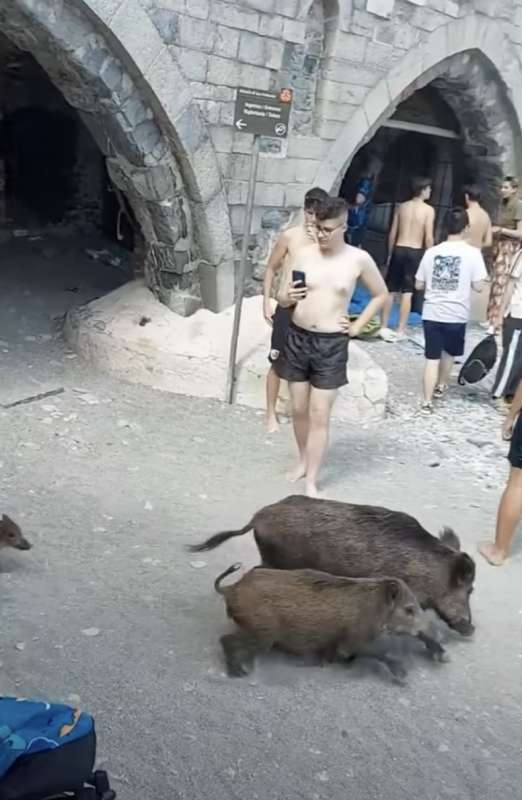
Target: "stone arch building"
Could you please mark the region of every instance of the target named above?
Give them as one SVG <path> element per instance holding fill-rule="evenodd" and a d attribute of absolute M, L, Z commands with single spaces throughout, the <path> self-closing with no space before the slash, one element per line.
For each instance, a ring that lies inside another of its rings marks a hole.
<path fill-rule="evenodd" d="M 214 311 L 226 307 L 233 299 L 234 258 L 242 232 L 252 139 L 232 128 L 235 88 L 240 85 L 269 89 L 290 82 L 297 91 L 291 134 L 278 157 L 261 158 L 252 233 L 253 258 L 262 262 L 270 241 L 302 201 L 303 194 L 313 183 L 335 192 L 355 154 L 394 113 L 398 105 L 423 86 L 434 85 L 458 118 L 463 143 L 492 199 L 501 173 L 522 171 L 520 116 L 522 112 L 522 0 L 4 0 L 0 9 L 1 32 L 19 47 L 31 53 L 88 127 L 104 155 L 112 181 L 126 195 L 142 230 L 144 271 L 149 285 L 172 309 L 187 315 L 201 303 Z"/>

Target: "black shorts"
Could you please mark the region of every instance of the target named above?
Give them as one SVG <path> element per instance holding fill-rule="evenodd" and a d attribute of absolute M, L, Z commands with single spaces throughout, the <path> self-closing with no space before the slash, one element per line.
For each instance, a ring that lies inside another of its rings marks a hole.
<path fill-rule="evenodd" d="M 303 329 L 291 322 L 287 335 L 282 366 L 278 373 L 281 377 L 290 382 L 309 382 L 314 388 L 328 390 L 337 389 L 347 384 L 347 370 L 349 337 L 342 333 L 328 333 L 314 332 Z"/>
<path fill-rule="evenodd" d="M 272 318 L 273 326 L 272 330 L 271 347 L 269 355 L 269 361 L 276 370 L 282 362 L 286 339 L 292 316 L 293 309 L 278 305 Z"/>
<path fill-rule="evenodd" d="M 508 458 L 511 466 L 518 469 L 522 469 L 522 416 L 520 414 L 514 427 Z"/>
<path fill-rule="evenodd" d="M 415 278 L 424 253 L 424 249 L 419 249 L 400 246 L 396 246 L 393 252 L 386 280 L 386 284 L 389 291 L 393 293 L 413 293 L 415 288 Z"/>
<path fill-rule="evenodd" d="M 427 359 L 434 360 L 440 359 L 443 352 L 453 357 L 458 357 L 463 355 L 465 347 L 466 323 L 449 323 L 424 320 L 423 322 L 425 341 L 425 355 Z"/>

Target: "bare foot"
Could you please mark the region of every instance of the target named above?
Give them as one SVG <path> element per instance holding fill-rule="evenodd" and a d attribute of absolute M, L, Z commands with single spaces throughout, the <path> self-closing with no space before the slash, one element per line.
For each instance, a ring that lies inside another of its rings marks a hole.
<path fill-rule="evenodd" d="M 319 491 L 315 483 L 307 483 L 305 491 L 307 497 L 317 499 L 321 499 L 322 495 Z"/>
<path fill-rule="evenodd" d="M 266 418 L 266 422 L 267 432 L 271 434 L 280 431 L 280 426 L 278 418 L 276 414 L 267 414 Z"/>
<path fill-rule="evenodd" d="M 503 565 L 506 559 L 506 554 L 502 551 L 493 543 L 485 543 L 479 546 L 479 552 L 491 565 L 499 567 Z"/>
<path fill-rule="evenodd" d="M 290 482 L 294 483 L 300 480 L 306 476 L 307 469 L 304 463 L 300 462 L 295 468 L 291 470 L 287 473 L 287 477 Z"/>

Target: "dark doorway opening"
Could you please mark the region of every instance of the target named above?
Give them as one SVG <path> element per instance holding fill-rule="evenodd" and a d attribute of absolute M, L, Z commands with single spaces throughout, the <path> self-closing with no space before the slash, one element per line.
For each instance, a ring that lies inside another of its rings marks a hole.
<path fill-rule="evenodd" d="M 430 177 L 433 182 L 432 203 L 436 212 L 436 236 L 439 240 L 443 235 L 443 221 L 447 209 L 456 202 L 462 202 L 462 188 L 474 175 L 472 155 L 467 150 L 459 124 L 452 110 L 435 88 L 429 86 L 417 92 L 398 107 L 394 115 L 377 132 L 371 141 L 360 149 L 353 159 L 341 186 L 340 194 L 350 202 L 354 202 L 358 181 L 372 174 L 374 186 L 373 202 L 362 244 L 374 257 L 379 265 L 384 263 L 387 250 L 387 238 L 395 205 L 409 199 L 412 179 L 417 176 Z"/>

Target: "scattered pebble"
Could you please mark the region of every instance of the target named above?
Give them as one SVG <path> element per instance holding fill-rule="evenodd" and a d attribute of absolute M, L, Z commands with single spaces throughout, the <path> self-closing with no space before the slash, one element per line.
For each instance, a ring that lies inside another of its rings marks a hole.
<path fill-rule="evenodd" d="M 207 566 L 207 562 L 203 561 L 192 561 L 194 562 L 190 562 L 190 566 L 195 569 L 201 569 L 206 567 Z"/>
<path fill-rule="evenodd" d="M 144 510 L 148 511 L 152 511 L 153 510 L 153 506 L 151 502 L 150 504 L 150 501 L 146 501 L 146 502 L 144 505 Z"/>
<path fill-rule="evenodd" d="M 24 642 L 20 642 L 15 644 L 15 649 L 20 652 L 23 652 L 26 648 L 26 643 Z"/>
<path fill-rule="evenodd" d="M 96 637 L 100 634 L 100 630 L 97 628 L 92 627 L 94 628 L 87 628 L 82 630 L 82 634 L 87 637 L 91 638 Z"/>

